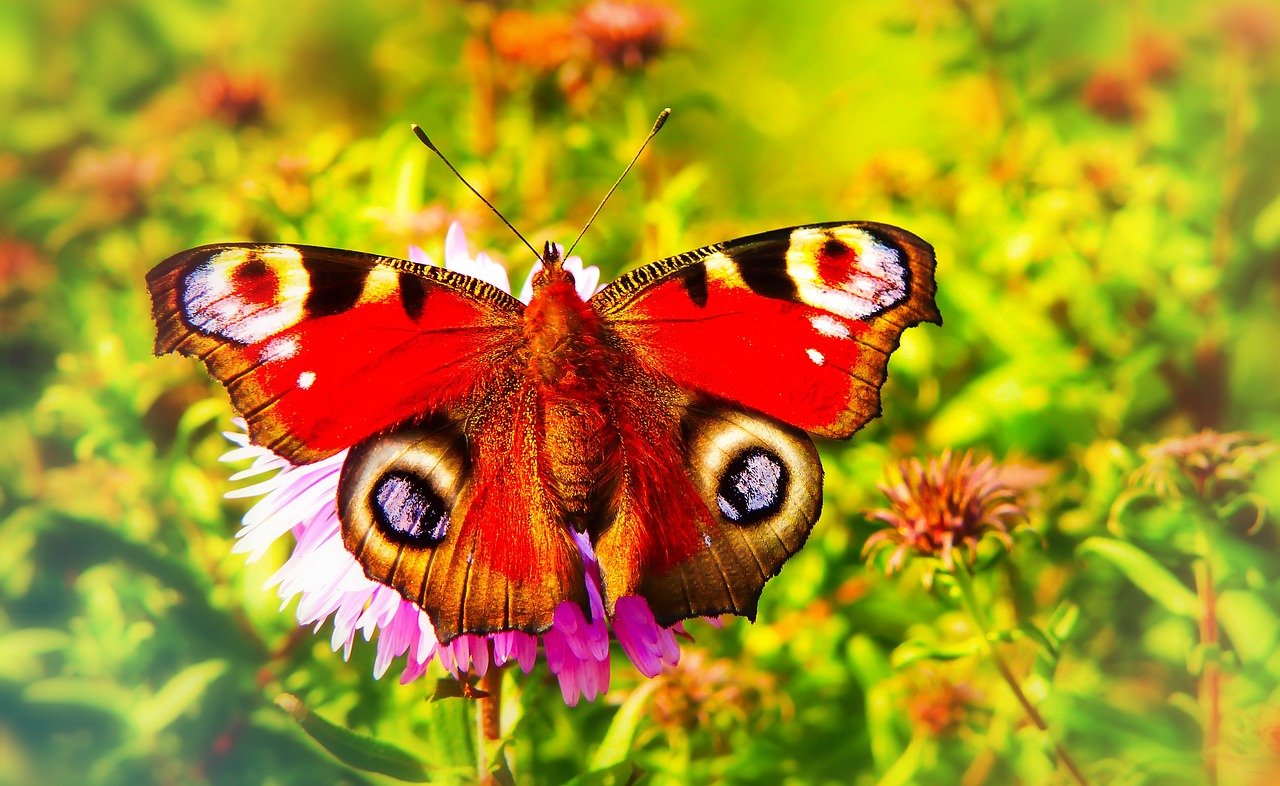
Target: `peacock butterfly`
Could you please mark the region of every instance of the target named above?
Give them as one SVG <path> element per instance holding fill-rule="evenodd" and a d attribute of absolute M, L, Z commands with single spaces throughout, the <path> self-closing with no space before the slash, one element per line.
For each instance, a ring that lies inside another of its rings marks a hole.
<path fill-rule="evenodd" d="M 820 512 L 823 471 L 811 435 L 845 440 L 878 414 L 888 359 L 907 326 L 938 322 L 932 247 L 907 231 L 874 222 L 835 222 L 771 231 L 679 254 L 636 269 L 583 301 L 557 245 L 546 243 L 528 306 L 485 282 L 443 268 L 346 250 L 282 244 L 216 244 L 184 251 L 159 264 L 147 277 L 158 334 L 154 350 L 198 357 L 228 391 L 256 443 L 299 465 L 348 449 L 336 500 L 345 545 L 373 580 L 392 587 L 425 610 L 444 644 L 464 633 L 547 630 L 561 601 L 573 600 L 590 616 L 583 561 L 570 532 L 588 533 L 598 559 L 608 616 L 622 596 L 641 595 L 663 626 L 691 617 L 734 613 L 753 618 L 763 586 L 804 543 Z"/>

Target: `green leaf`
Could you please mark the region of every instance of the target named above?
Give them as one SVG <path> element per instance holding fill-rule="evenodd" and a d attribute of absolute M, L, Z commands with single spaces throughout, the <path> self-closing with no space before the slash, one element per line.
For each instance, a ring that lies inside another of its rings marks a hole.
<path fill-rule="evenodd" d="M 902 669 L 921 660 L 952 660 L 968 656 L 983 649 L 985 645 L 981 637 L 976 636 L 959 643 L 942 643 L 925 641 L 920 639 L 911 639 L 898 646 L 891 655 L 890 661 L 895 669 Z"/>
<path fill-rule="evenodd" d="M 1018 630 L 1023 634 L 1037 643 L 1044 654 L 1055 662 L 1059 656 L 1058 647 L 1045 632 L 1029 619 L 1023 619 L 1018 626 Z"/>
<path fill-rule="evenodd" d="M 656 680 L 650 680 L 633 691 L 614 716 L 599 747 L 592 758 L 589 766 L 592 771 L 605 770 L 625 762 L 628 755 L 646 703 L 660 683 Z"/>
<path fill-rule="evenodd" d="M 0 679 L 17 681 L 27 681 L 43 675 L 41 656 L 66 649 L 73 640 L 65 631 L 45 628 L 29 628 L 4 633 L 0 638 Z"/>
<path fill-rule="evenodd" d="M 210 685 L 227 671 L 227 662 L 219 660 L 209 660 L 186 668 L 176 675 L 151 697 L 142 701 L 132 716 L 136 727 L 144 736 L 158 733 L 196 704 Z"/>
<path fill-rule="evenodd" d="M 608 767 L 599 769 L 593 769 L 566 782 L 563 786 L 630 786 L 638 781 L 644 773 L 637 765 L 628 761 L 622 761 Z"/>
<path fill-rule="evenodd" d="M 1131 543 L 1103 537 L 1090 537 L 1080 544 L 1076 552 L 1082 556 L 1095 555 L 1104 559 L 1118 569 L 1141 590 L 1173 613 L 1190 618 L 1198 618 L 1199 604 L 1196 595 L 1155 559 Z"/>
<path fill-rule="evenodd" d="M 311 712 L 301 701 L 291 694 L 280 694 L 275 703 L 287 712 L 308 735 L 341 762 L 355 769 L 382 774 L 404 781 L 413 782 L 427 782 L 429 778 L 428 768 L 425 762 L 396 746 L 347 729 Z"/>

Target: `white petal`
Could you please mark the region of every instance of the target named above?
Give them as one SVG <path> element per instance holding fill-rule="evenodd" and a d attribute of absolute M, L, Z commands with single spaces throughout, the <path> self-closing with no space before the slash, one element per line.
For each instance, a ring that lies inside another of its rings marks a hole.
<path fill-rule="evenodd" d="M 444 251 L 446 269 L 468 272 L 462 268 L 470 266 L 471 260 L 464 230 L 459 222 L 455 221 L 450 224 L 446 237 Z"/>
<path fill-rule="evenodd" d="M 426 251 L 415 245 L 411 245 L 408 250 L 409 260 L 417 264 L 435 266 L 435 263 Z"/>

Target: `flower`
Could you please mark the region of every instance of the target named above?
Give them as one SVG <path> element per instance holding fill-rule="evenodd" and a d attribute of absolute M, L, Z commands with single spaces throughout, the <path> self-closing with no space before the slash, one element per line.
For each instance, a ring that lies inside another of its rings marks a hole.
<path fill-rule="evenodd" d="M 446 644 L 440 643 L 427 614 L 394 589 L 367 578 L 362 567 L 343 545 L 336 503 L 339 476 L 347 451 L 311 464 L 295 466 L 263 448 L 250 444 L 242 421 L 237 421 L 242 431 L 225 433 L 238 447 L 223 455 L 223 461 L 253 460 L 249 467 L 232 475 L 233 482 L 274 472 L 268 479 L 228 492 L 227 497 L 263 497 L 245 515 L 233 551 L 247 554 L 250 563 L 260 559 L 277 539 L 290 532 L 296 541 L 291 555 L 266 584 L 276 588 L 283 605 L 299 595 L 298 624 L 318 628 L 332 618 L 331 647 L 349 657 L 358 631 L 367 641 L 377 637 L 374 677 L 381 678 L 397 658 L 405 658 L 401 681 L 406 684 L 422 676 L 433 658 L 456 677 L 467 671 L 481 677 L 492 667 L 514 662 L 528 674 L 538 658 L 539 642 L 550 671 L 557 676 L 565 703 L 573 706 L 583 697 L 590 701 L 609 690 L 610 633 L 637 669 L 648 678 L 658 675 L 664 665 L 675 665 L 681 656 L 676 636 L 685 632 L 680 624 L 667 628 L 658 625 L 646 602 L 638 597 L 619 598 L 612 621 L 605 620 L 598 565 L 588 536 L 574 532 L 574 540 L 583 558 L 592 618 L 589 622 L 576 602 L 565 601 L 554 611 L 552 628 L 539 636 L 516 631 L 482 635 L 465 634 Z M 472 258 L 463 229 L 455 221 L 448 230 L 444 247 L 445 267 L 486 281 L 509 293 L 506 270 L 482 251 Z M 563 263 L 574 274 L 579 294 L 585 299 L 597 290 L 599 269 L 585 266 L 576 255 Z M 409 256 L 416 262 L 434 264 L 421 248 L 411 247 Z M 528 303 L 534 268 L 525 283 L 521 298 Z"/>
<path fill-rule="evenodd" d="M 1137 480 L 1163 497 L 1180 498 L 1187 484 L 1195 496 L 1203 500 L 1221 500 L 1244 490 L 1240 487 L 1250 482 L 1259 463 L 1275 450 L 1276 444 L 1258 436 L 1240 432 L 1228 433 L 1205 430 L 1193 435 L 1167 439 L 1142 449 L 1146 462 L 1137 474 Z"/>
<path fill-rule="evenodd" d="M 679 25 L 679 18 L 672 8 L 652 0 L 594 0 L 579 10 L 577 17 L 578 27 L 592 44 L 597 60 L 611 66 L 632 69 L 644 66 L 666 47 L 674 29 Z"/>
<path fill-rule="evenodd" d="M 907 701 L 907 714 L 913 726 L 933 738 L 943 738 L 954 734 L 964 726 L 970 715 L 976 708 L 981 697 L 976 689 L 964 682 L 954 682 L 943 675 L 925 671 L 912 685 L 913 689 Z"/>
<path fill-rule="evenodd" d="M 1089 77 L 1082 90 L 1082 100 L 1086 107 L 1094 113 L 1106 120 L 1117 123 L 1132 119 L 1140 115 L 1142 110 L 1138 87 L 1130 77 L 1117 71 L 1103 69 L 1096 72 Z"/>
<path fill-rule="evenodd" d="M 240 77 L 222 70 L 209 70 L 198 77 L 195 89 L 198 107 L 204 115 L 232 126 L 245 126 L 258 122 L 264 117 L 266 105 L 266 83 L 260 76 L 254 75 Z"/>
<path fill-rule="evenodd" d="M 899 464 L 900 481 L 878 486 L 890 501 L 890 508 L 870 511 L 869 518 L 891 525 L 871 535 L 864 547 L 864 555 L 896 543 L 885 572 L 891 573 L 901 568 L 908 553 L 939 559 L 946 571 L 954 570 L 954 551 L 967 552 L 967 560 L 972 563 L 979 543 L 986 533 L 995 536 L 1009 549 L 1013 547 L 1010 530 L 1027 515 L 1020 498 L 1017 484 L 1008 479 L 989 457 L 977 463 L 971 451 L 957 458 L 948 448 L 941 456 L 930 459 L 926 465 L 914 458 Z"/>
<path fill-rule="evenodd" d="M 581 43 L 570 16 L 556 13 L 537 14 L 521 10 L 506 10 L 498 14 L 493 21 L 490 34 L 495 52 L 503 59 L 526 66 L 536 72 L 551 72 L 565 63 L 578 51 Z"/>

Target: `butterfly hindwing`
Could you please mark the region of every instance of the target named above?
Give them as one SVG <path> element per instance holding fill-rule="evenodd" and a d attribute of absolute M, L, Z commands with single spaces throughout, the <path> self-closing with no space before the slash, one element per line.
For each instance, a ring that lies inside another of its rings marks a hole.
<path fill-rule="evenodd" d="M 485 282 L 435 267 L 345 250 L 277 244 L 220 244 L 187 250 L 158 265 L 147 277 L 157 327 L 156 354 L 175 351 L 202 359 L 211 374 L 226 386 L 236 409 L 247 419 L 253 441 L 298 464 L 329 456 L 391 426 L 462 405 L 491 370 L 506 362 L 518 338 L 522 304 Z"/>
<path fill-rule="evenodd" d="M 537 433 L 537 391 L 500 370 L 500 382 L 486 390 L 485 400 L 469 413 L 465 424 L 430 421 L 373 438 L 352 450 L 344 467 L 337 497 L 344 543 L 371 579 L 395 588 L 401 595 L 427 612 L 442 643 L 462 634 L 518 630 L 536 634 L 550 628 L 556 608 L 567 599 L 589 609 L 581 556 L 539 465 L 540 439 Z"/>

